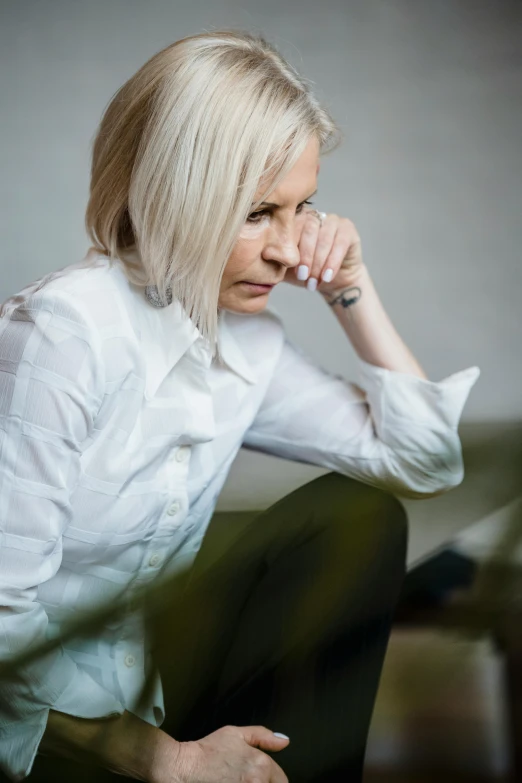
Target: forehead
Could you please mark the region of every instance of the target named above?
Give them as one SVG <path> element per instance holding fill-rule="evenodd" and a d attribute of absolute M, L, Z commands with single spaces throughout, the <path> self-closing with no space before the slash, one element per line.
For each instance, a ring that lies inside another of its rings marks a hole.
<path fill-rule="evenodd" d="M 305 149 L 292 168 L 285 176 L 281 182 L 269 194 L 266 200 L 305 197 L 307 194 L 315 189 L 316 185 L 316 178 L 320 168 L 319 153 L 319 142 L 315 136 L 308 143 Z M 256 199 L 260 199 L 264 192 L 262 182 L 256 193 Z"/>

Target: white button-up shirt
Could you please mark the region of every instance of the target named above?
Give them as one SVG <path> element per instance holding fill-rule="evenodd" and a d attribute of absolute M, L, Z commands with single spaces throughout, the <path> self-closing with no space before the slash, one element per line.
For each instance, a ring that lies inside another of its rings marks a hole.
<path fill-rule="evenodd" d="M 281 318 L 269 309 L 253 316 L 220 311 L 219 342 L 224 364 L 217 364 L 208 345 L 176 299 L 166 308 L 152 307 L 141 290 L 128 282 L 122 264 L 90 253 L 81 261 L 45 278 L 38 291 L 31 285 L 5 303 L 0 326 L 0 660 L 9 658 L 58 633 L 62 624 L 82 611 L 124 595 L 132 605 L 132 594 L 161 573 L 166 575 L 193 560 L 200 546 L 231 465 L 241 446 L 322 467 L 405 496 L 420 497 L 450 489 L 463 480 L 463 463 L 457 427 L 465 401 L 480 371 L 472 366 L 437 383 L 374 366 L 358 359 L 358 385 L 322 369 L 286 337 Z M 88 719 L 130 710 L 158 726 L 164 718 L 160 681 L 146 706 L 138 709 L 137 702 L 150 662 L 140 618 L 131 621 L 110 623 L 96 638 L 71 641 L 25 670 L 22 682 L 0 686 L 0 767 L 16 781 L 29 773 L 51 708 Z"/>

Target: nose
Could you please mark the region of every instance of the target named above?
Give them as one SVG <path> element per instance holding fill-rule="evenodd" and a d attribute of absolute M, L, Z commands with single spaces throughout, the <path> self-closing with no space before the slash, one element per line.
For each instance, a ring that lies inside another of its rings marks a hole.
<path fill-rule="evenodd" d="M 291 224 L 284 227 L 273 227 L 270 232 L 262 252 L 262 256 L 265 261 L 276 261 L 287 267 L 294 267 L 299 264 L 300 256 L 297 244 L 298 236 L 296 227 Z"/>

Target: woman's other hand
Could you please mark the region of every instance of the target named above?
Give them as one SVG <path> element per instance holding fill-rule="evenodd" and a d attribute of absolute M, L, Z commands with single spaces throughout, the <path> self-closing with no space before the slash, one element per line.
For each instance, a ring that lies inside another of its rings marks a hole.
<path fill-rule="evenodd" d="M 179 743 L 177 756 L 173 759 L 174 767 L 156 770 L 152 783 L 207 783 L 244 783 L 249 780 L 258 783 L 288 783 L 288 779 L 283 771 L 264 750 L 279 751 L 287 747 L 289 740 L 275 735 L 272 731 L 262 726 L 249 726 L 245 727 L 225 726 L 197 741 Z"/>

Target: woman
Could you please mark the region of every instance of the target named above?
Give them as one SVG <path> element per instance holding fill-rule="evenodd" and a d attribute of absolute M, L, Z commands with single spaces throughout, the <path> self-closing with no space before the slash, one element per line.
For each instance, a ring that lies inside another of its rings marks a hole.
<path fill-rule="evenodd" d="M 438 383 L 430 382 L 387 318 L 362 258 L 360 238 L 351 220 L 309 208 L 317 186 L 320 155 L 338 145 L 338 129 L 302 79 L 260 36 L 226 30 L 184 38 L 156 54 L 114 95 L 95 138 L 86 226 L 93 245 L 84 259 L 43 278 L 3 304 L 0 347 L 2 426 L 1 652 L 3 660 L 58 634 L 65 623 L 83 610 L 124 597 L 128 607 L 123 619 L 108 621 L 98 633 L 67 640 L 1 685 L 0 762 L 7 779 L 48 779 L 62 772 L 79 780 L 134 778 L 149 781 L 360 781 L 367 733 L 393 611 L 404 570 L 406 530 L 404 510 L 394 494 L 427 498 L 455 487 L 464 478 L 457 422 L 479 369 L 470 367 Z M 329 469 L 259 515 L 233 543 L 214 530 L 219 554 L 208 548 L 207 528 L 229 468 L 241 446 Z M 286 337 L 281 319 L 266 306 L 274 284 L 289 283 L 321 297 L 358 355 L 360 386 L 325 372 Z M 187 568 L 182 592 L 152 610 L 147 622 L 137 596 L 155 578 L 174 579 Z"/>

